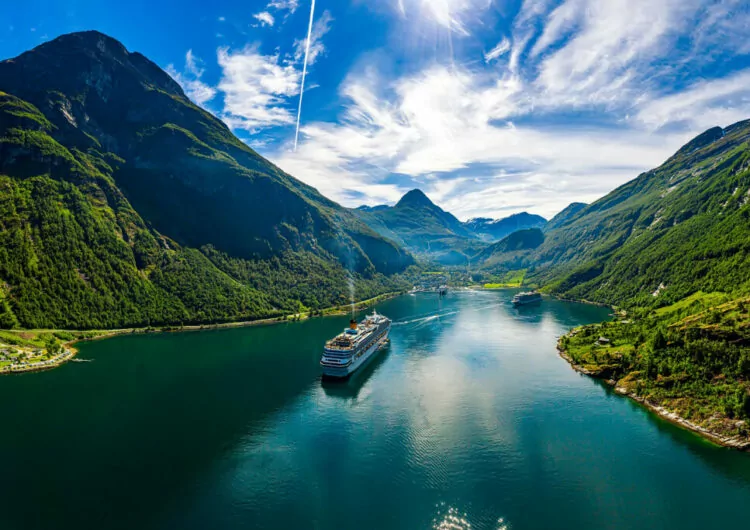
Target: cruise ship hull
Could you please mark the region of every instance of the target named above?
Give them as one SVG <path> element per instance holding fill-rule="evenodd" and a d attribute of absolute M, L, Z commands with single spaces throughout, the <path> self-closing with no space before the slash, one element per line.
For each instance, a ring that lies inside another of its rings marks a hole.
<path fill-rule="evenodd" d="M 520 306 L 526 305 L 537 304 L 541 303 L 542 299 L 541 296 L 540 298 L 536 298 L 528 300 L 524 300 L 514 301 L 513 300 L 512 305 L 517 307 Z"/>
<path fill-rule="evenodd" d="M 390 323 L 380 334 L 361 354 L 353 356 L 346 364 L 334 365 L 334 363 L 326 362 L 325 357 L 321 362 L 322 374 L 324 378 L 339 379 L 346 379 L 363 367 L 371 360 L 376 357 L 378 352 L 387 341 L 390 330 Z"/>

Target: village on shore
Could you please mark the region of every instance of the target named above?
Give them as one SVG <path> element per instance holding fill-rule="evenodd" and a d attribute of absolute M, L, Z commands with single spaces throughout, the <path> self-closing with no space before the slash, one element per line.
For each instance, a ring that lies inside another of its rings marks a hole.
<path fill-rule="evenodd" d="M 0 344 L 0 374 L 5 373 L 16 373 L 43 370 L 53 368 L 73 358 L 75 351 L 71 348 L 65 347 L 57 341 L 51 341 L 45 348 L 37 347 L 29 347 L 5 344 Z"/>

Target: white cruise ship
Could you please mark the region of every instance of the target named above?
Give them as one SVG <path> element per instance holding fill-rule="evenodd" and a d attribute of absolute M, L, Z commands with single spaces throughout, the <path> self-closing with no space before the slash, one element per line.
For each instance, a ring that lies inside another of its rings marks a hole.
<path fill-rule="evenodd" d="M 351 319 L 349 328 L 326 343 L 320 363 L 324 377 L 339 378 L 344 378 L 348 377 L 372 358 L 384 343 L 388 340 L 391 324 L 391 320 L 374 312 L 357 324 L 356 320 Z"/>
<path fill-rule="evenodd" d="M 542 295 L 536 291 L 530 292 L 523 292 L 515 295 L 512 300 L 512 304 L 515 306 L 537 303 L 542 301 Z"/>

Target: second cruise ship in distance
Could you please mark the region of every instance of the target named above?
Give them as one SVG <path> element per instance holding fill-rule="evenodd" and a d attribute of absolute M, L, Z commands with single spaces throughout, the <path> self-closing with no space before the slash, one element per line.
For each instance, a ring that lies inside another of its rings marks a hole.
<path fill-rule="evenodd" d="M 519 293 L 514 296 L 511 303 L 515 306 L 525 305 L 535 303 L 541 302 L 542 296 L 539 292 L 535 291 L 525 292 Z"/>
<path fill-rule="evenodd" d="M 388 340 L 391 324 L 391 320 L 374 312 L 357 324 L 356 320 L 352 319 L 348 328 L 343 332 L 327 342 L 320 363 L 324 377 L 344 379 L 348 377 L 372 358 L 384 343 Z"/>

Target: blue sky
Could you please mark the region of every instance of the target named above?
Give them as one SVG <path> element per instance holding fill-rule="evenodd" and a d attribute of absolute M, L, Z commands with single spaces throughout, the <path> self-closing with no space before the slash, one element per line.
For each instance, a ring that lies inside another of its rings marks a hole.
<path fill-rule="evenodd" d="M 662 162 L 691 137 L 714 125 L 727 125 L 750 116 L 750 8 L 745 0 L 316 0 L 298 148 L 293 149 L 310 0 L 101 2 L 92 0 L 56 2 L 29 0 L 3 7 L 0 57 L 9 58 L 63 33 L 94 28 L 118 39 L 129 49 L 143 53 L 172 74 L 193 100 L 225 121 L 246 142 L 288 172 L 345 205 L 393 203 L 407 190 L 418 186 L 439 204 L 463 219 L 475 216 L 501 217 L 524 210 L 550 217 L 572 201 L 591 201 Z"/>

